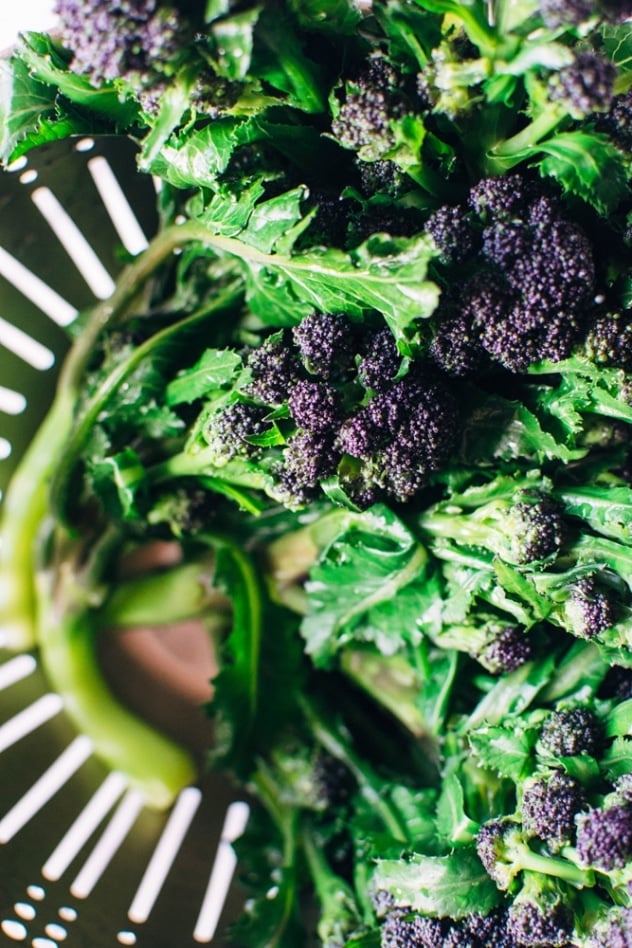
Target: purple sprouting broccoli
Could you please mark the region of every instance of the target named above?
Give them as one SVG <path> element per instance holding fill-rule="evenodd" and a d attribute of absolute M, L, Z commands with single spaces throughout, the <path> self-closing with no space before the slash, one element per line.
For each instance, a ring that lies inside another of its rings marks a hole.
<path fill-rule="evenodd" d="M 205 438 L 210 447 L 214 449 L 217 456 L 223 462 L 228 461 L 237 456 L 251 456 L 258 450 L 248 439 L 254 436 L 263 434 L 269 426 L 265 419 L 268 414 L 268 409 L 262 406 L 248 402 L 236 401 L 225 407 L 222 411 L 211 416 L 205 430 Z"/>
<path fill-rule="evenodd" d="M 581 863 L 585 866 L 606 872 L 623 868 L 632 859 L 632 805 L 624 804 L 605 807 L 599 807 L 579 816 L 577 822 L 577 852 Z"/>
<path fill-rule="evenodd" d="M 345 82 L 340 105 L 331 126 L 333 134 L 343 147 L 360 153 L 361 159 L 372 161 L 382 159 L 395 143 L 391 123 L 406 114 L 411 108 L 403 79 L 383 57 L 375 56 L 368 59 L 355 74 Z"/>
<path fill-rule="evenodd" d="M 572 941 L 574 916 L 571 899 L 570 890 L 564 887 L 556 880 L 538 873 L 526 872 L 523 885 L 508 910 L 508 928 L 518 946 L 526 948 L 567 948 Z"/>
<path fill-rule="evenodd" d="M 443 920 L 420 915 L 405 909 L 393 908 L 388 913 L 381 927 L 381 948 L 435 948 L 443 945 L 447 927 Z"/>
<path fill-rule="evenodd" d="M 559 769 L 550 773 L 529 778 L 524 784 L 521 808 L 522 822 L 526 833 L 543 841 L 553 851 L 559 850 L 562 846 L 573 842 L 575 833 L 575 818 L 587 805 L 585 793 L 579 781 Z"/>
<path fill-rule="evenodd" d="M 468 205 L 485 224 L 490 220 L 509 220 L 524 213 L 534 194 L 534 186 L 530 180 L 518 173 L 480 179 L 470 190 L 468 197 Z"/>
<path fill-rule="evenodd" d="M 449 376 L 462 377 L 472 376 L 482 368 L 486 360 L 486 354 L 480 343 L 479 333 L 475 325 L 472 308 L 464 297 L 456 306 L 442 306 L 437 316 L 433 335 L 429 345 L 429 354 L 438 367 Z"/>
<path fill-rule="evenodd" d="M 626 312 L 606 312 L 598 315 L 591 321 L 583 345 L 584 352 L 589 360 L 598 365 L 611 366 L 628 370 L 632 367 L 632 316 Z"/>
<path fill-rule="evenodd" d="M 322 380 L 331 380 L 348 374 L 354 366 L 354 357 L 357 350 L 357 343 L 352 325 L 344 314 L 320 313 L 315 312 L 305 317 L 292 331 L 292 338 L 300 359 L 307 372 L 318 377 Z"/>
<path fill-rule="evenodd" d="M 289 504 L 309 503 L 319 495 L 321 482 L 335 473 L 340 456 L 334 445 L 333 440 L 322 433 L 299 428 L 289 439 L 284 450 L 283 460 L 278 469 L 278 479 Z"/>
<path fill-rule="evenodd" d="M 612 105 L 614 94 L 614 84 L 617 73 L 616 67 L 609 61 L 589 50 L 575 52 L 574 62 L 556 72 L 549 83 L 550 96 L 552 100 L 563 102 L 573 117 L 582 119 L 596 112 L 607 112 Z"/>
<path fill-rule="evenodd" d="M 577 26 L 595 16 L 606 21 L 621 22 L 632 14 L 632 3 L 628 0 L 589 0 L 540 0 L 540 11 L 546 24 L 551 27 Z"/>
<path fill-rule="evenodd" d="M 626 908 L 617 906 L 609 911 L 594 924 L 586 943 L 586 948 L 632 948 L 632 908 Z"/>
<path fill-rule="evenodd" d="M 632 89 L 628 89 L 626 92 L 613 96 L 609 111 L 599 119 L 598 125 L 610 135 L 612 140 L 620 147 L 629 151 L 632 146 Z"/>
<path fill-rule="evenodd" d="M 490 877 L 501 891 L 509 890 L 521 875 L 555 880 L 559 883 L 582 886 L 587 884 L 591 879 L 590 874 L 569 860 L 553 855 L 546 855 L 531 848 L 528 838 L 520 822 L 507 818 L 497 818 L 482 824 L 476 838 L 476 850 L 483 866 Z"/>
<path fill-rule="evenodd" d="M 554 711 L 546 718 L 540 730 L 539 739 L 540 746 L 555 757 L 576 756 L 584 753 L 594 757 L 599 755 L 604 743 L 604 734 L 602 725 L 594 711 L 587 707 L 579 706 Z"/>
<path fill-rule="evenodd" d="M 441 261 L 445 263 L 459 263 L 472 256 L 477 249 L 477 231 L 472 225 L 471 215 L 463 205 L 445 205 L 433 212 L 426 223 L 425 230 L 431 236 L 439 251 Z"/>
<path fill-rule="evenodd" d="M 326 382 L 309 379 L 300 379 L 291 387 L 288 398 L 288 406 L 290 414 L 298 427 L 316 433 L 334 432 L 340 424 L 341 418 L 341 410 L 339 394 L 333 386 Z"/>
<path fill-rule="evenodd" d="M 57 0 L 55 11 L 60 20 L 61 42 L 73 53 L 72 66 L 74 71 L 88 75 L 93 84 L 97 86 L 105 81 L 123 79 L 135 84 L 150 85 L 163 73 L 168 73 L 179 53 L 192 43 L 197 25 L 182 14 L 177 4 L 161 3 L 156 0 L 129 0 L 125 2 L 108 4 L 97 0 Z"/>
<path fill-rule="evenodd" d="M 533 657 L 533 641 L 521 626 L 511 625 L 503 627 L 499 633 L 475 658 L 489 671 L 493 674 L 505 674 L 516 670 Z"/>
<path fill-rule="evenodd" d="M 247 355 L 246 366 L 251 373 L 252 379 L 245 390 L 249 396 L 268 405 L 275 406 L 283 404 L 287 399 L 291 388 L 300 377 L 301 367 L 295 351 L 290 344 L 288 334 L 283 332 L 269 337 L 259 347 L 251 349 Z"/>
<path fill-rule="evenodd" d="M 365 388 L 377 392 L 385 390 L 393 383 L 401 365 L 402 359 L 398 351 L 393 335 L 386 326 L 369 332 L 362 345 L 362 351 L 357 370 L 358 379 Z"/>
<path fill-rule="evenodd" d="M 613 599 L 598 583 L 595 575 L 591 574 L 579 580 L 570 587 L 569 595 L 564 605 L 564 611 L 569 631 L 581 638 L 594 639 L 612 627 L 616 621 L 616 609 Z"/>

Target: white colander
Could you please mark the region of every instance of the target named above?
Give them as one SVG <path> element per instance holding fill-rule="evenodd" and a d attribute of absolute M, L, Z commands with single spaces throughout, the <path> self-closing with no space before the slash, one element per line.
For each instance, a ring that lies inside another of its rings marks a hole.
<path fill-rule="evenodd" d="M 146 807 L 141 794 L 94 757 L 88 736 L 76 733 L 58 695 L 50 691 L 35 654 L 15 654 L 4 649 L 0 630 L 0 945 L 26 944 L 38 948 L 98 948 L 131 944 L 140 948 L 185 948 L 200 944 L 223 944 L 222 932 L 239 911 L 242 899 L 233 881 L 235 857 L 231 844 L 243 831 L 248 813 L 247 802 L 236 800 L 230 787 L 213 774 L 182 790 L 169 813 L 158 813 Z M 139 253 L 156 227 L 155 195 L 150 177 L 137 174 L 131 144 L 117 139 L 85 139 L 42 147 L 0 176 L 0 489 L 3 493 L 13 470 L 45 412 L 53 392 L 58 366 L 68 344 L 65 329 L 82 309 L 110 295 L 120 265 L 118 249 Z"/>

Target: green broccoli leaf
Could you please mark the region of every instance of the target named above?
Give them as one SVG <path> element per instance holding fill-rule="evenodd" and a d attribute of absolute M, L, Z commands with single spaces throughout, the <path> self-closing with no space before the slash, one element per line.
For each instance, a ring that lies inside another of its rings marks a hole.
<path fill-rule="evenodd" d="M 473 753 L 479 762 L 502 777 L 507 777 L 518 783 L 532 772 L 534 765 L 532 752 L 538 738 L 538 729 L 514 718 L 510 726 L 483 726 L 468 733 L 468 740 Z"/>
<path fill-rule="evenodd" d="M 535 149 L 548 155 L 539 163 L 540 174 L 555 178 L 565 191 L 578 196 L 592 205 L 601 214 L 605 216 L 616 209 L 628 192 L 626 167 L 624 157 L 605 135 L 595 132 L 573 131 L 558 134 L 537 145 Z"/>
<path fill-rule="evenodd" d="M 473 905 L 481 914 L 487 914 L 500 903 L 501 895 L 480 862 L 473 846 L 460 846 L 451 854 L 444 856 L 427 856 L 415 853 L 403 859 L 378 859 L 371 881 L 375 889 L 389 893 L 393 898 L 396 906 L 407 907 L 424 914 L 459 918 L 471 913 Z"/>
<path fill-rule="evenodd" d="M 189 369 L 181 371 L 166 387 L 166 400 L 168 405 L 172 406 L 186 402 L 190 403 L 206 395 L 210 392 L 229 385 L 234 379 L 237 370 L 241 365 L 241 357 L 235 352 L 228 349 L 207 349 L 196 363 Z"/>
<path fill-rule="evenodd" d="M 621 72 L 628 72 L 632 71 L 632 29 L 629 22 L 620 24 L 605 23 L 601 27 L 604 51 Z"/>
<path fill-rule="evenodd" d="M 247 299 L 252 308 L 264 321 L 276 325 L 292 325 L 315 309 L 322 312 L 344 312 L 359 320 L 367 310 L 375 310 L 383 314 L 397 341 L 403 354 L 409 354 L 417 328 L 417 321 L 430 315 L 437 305 L 440 289 L 426 278 L 427 265 L 434 253 L 431 241 L 423 235 L 409 239 L 375 235 L 349 253 L 333 248 L 317 248 L 293 256 L 273 255 L 257 258 L 244 252 L 244 261 L 247 265 Z"/>
<path fill-rule="evenodd" d="M 388 508 L 378 505 L 362 514 L 348 514 L 343 531 L 329 544 L 312 570 L 306 584 L 308 611 L 301 628 L 307 651 L 318 665 L 327 665 L 343 645 L 353 642 L 374 642 L 384 654 L 392 654 L 407 641 L 420 640 L 418 623 L 426 608 L 423 578 L 428 559 L 427 554 L 404 525 Z"/>

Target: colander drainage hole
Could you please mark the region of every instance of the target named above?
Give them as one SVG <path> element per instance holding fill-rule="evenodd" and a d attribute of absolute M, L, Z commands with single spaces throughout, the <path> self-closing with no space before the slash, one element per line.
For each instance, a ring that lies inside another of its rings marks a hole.
<path fill-rule="evenodd" d="M 15 920 L 5 919 L 0 924 L 0 928 L 7 937 L 14 941 L 24 941 L 28 934 L 28 930 L 24 924 Z"/>
<path fill-rule="evenodd" d="M 19 902 L 14 905 L 14 912 L 19 918 L 25 921 L 32 921 L 36 916 L 36 909 L 32 904 L 24 902 Z"/>
<path fill-rule="evenodd" d="M 44 930 L 46 935 L 50 938 L 59 942 L 65 940 L 68 934 L 67 928 L 57 923 L 50 923 L 46 925 Z"/>
<path fill-rule="evenodd" d="M 120 931 L 117 936 L 117 939 L 120 944 L 124 946 L 133 946 L 136 944 L 137 938 L 134 932 L 125 930 L 127 931 Z"/>

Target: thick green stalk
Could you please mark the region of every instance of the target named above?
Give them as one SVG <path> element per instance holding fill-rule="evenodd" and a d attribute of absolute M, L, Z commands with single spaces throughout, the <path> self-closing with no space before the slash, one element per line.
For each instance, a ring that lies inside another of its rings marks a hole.
<path fill-rule="evenodd" d="M 206 558 L 183 563 L 167 570 L 161 570 L 129 580 L 123 580 L 115 585 L 95 619 L 101 628 L 112 628 L 136 626 L 154 626 L 182 621 L 204 615 L 210 612 L 230 623 L 230 601 L 225 594 L 212 586 L 215 557 L 210 553 Z"/>
<path fill-rule="evenodd" d="M 568 113 L 561 103 L 548 104 L 550 105 L 520 131 L 511 137 L 499 142 L 491 148 L 485 158 L 484 170 L 487 175 L 500 175 L 513 168 L 527 157 L 537 146 L 540 141 L 552 133 L 563 120 L 568 117 Z"/>
<path fill-rule="evenodd" d="M 197 778 L 197 768 L 189 753 L 132 713 L 119 702 L 106 683 L 98 663 L 92 612 L 89 602 L 99 597 L 98 580 L 105 562 L 116 552 L 120 539 L 113 531 L 92 544 L 87 565 L 81 570 L 76 560 L 82 556 L 76 542 L 63 536 L 58 544 L 59 557 L 54 572 L 40 575 L 38 582 L 38 639 L 41 661 L 50 685 L 63 699 L 66 712 L 79 732 L 91 739 L 95 754 L 113 770 L 122 773 L 133 786 L 141 791 L 147 804 L 159 809 L 167 808 L 182 789 Z"/>
<path fill-rule="evenodd" d="M 0 532 L 0 644 L 16 650 L 23 650 L 34 646 L 36 635 L 36 598 L 34 582 L 39 534 L 48 509 L 49 483 L 62 455 L 62 450 L 70 432 L 84 372 L 98 338 L 105 327 L 117 323 L 125 314 L 149 276 L 181 243 L 194 238 L 183 228 L 173 227 L 161 233 L 141 256 L 122 271 L 113 294 L 109 299 L 98 304 L 66 357 L 60 373 L 55 397 L 47 415 L 14 473 L 3 502 Z M 194 235 L 199 237 L 199 226 Z"/>

